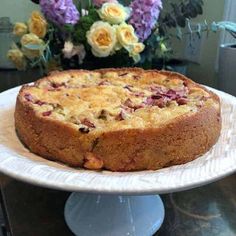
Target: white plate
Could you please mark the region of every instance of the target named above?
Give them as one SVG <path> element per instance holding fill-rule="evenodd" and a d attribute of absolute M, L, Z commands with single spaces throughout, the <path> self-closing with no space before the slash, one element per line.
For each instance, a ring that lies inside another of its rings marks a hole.
<path fill-rule="evenodd" d="M 21 143 L 16 136 L 13 117 L 16 97 L 19 87 L 0 93 L 0 171 L 10 176 L 20 180 L 34 184 L 57 189 L 72 191 L 102 193 L 139 194 L 137 195 L 148 194 L 164 193 L 184 190 L 205 184 L 219 179 L 236 171 L 236 98 L 220 91 L 214 90 L 221 98 L 222 104 L 223 127 L 221 136 L 218 142 L 208 153 L 194 161 L 186 164 L 163 169 L 156 171 L 150 171 L 119 173 L 114 173 L 107 171 L 98 172 L 71 168 L 61 164 L 46 160 L 36 155 L 29 152 Z"/>

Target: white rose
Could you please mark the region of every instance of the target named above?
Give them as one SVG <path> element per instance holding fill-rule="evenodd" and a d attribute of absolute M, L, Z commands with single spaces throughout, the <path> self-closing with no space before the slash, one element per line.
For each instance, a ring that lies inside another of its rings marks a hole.
<path fill-rule="evenodd" d="M 118 3 L 107 3 L 103 4 L 101 9 L 98 12 L 101 19 L 108 22 L 112 24 L 118 24 L 126 21 L 129 17 L 131 12 L 130 8 L 124 6 Z"/>
<path fill-rule="evenodd" d="M 115 50 L 117 42 L 116 31 L 115 27 L 112 26 L 108 23 L 102 21 L 98 21 L 93 24 L 90 29 L 87 33 L 87 40 L 89 44 L 92 48 L 92 53 L 97 57 L 106 57 L 112 54 Z"/>

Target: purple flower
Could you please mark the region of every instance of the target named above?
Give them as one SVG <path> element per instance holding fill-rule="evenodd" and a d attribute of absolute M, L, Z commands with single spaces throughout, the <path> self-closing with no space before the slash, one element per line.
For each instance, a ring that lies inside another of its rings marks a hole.
<path fill-rule="evenodd" d="M 162 8 L 162 1 L 160 0 L 133 0 L 131 4 L 130 5 L 132 12 L 131 17 L 129 23 L 133 25 L 139 38 L 142 42 L 146 40 L 151 34 L 154 27 L 158 19 L 160 12 Z"/>
<path fill-rule="evenodd" d="M 47 19 L 58 25 L 71 24 L 73 25 L 77 23 L 80 17 L 79 13 L 73 2 L 73 0 L 40 0 L 40 5 L 43 13 Z"/>

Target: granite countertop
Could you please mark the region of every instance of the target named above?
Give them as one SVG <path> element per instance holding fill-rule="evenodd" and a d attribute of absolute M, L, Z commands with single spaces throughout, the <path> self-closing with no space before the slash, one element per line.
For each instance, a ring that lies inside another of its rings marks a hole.
<path fill-rule="evenodd" d="M 235 189 L 236 173 L 220 181 L 201 187 L 190 190 L 177 193 L 162 195 L 161 196 L 165 206 L 166 214 L 164 222 L 160 230 L 154 235 L 163 236 L 213 236 L 236 236 L 236 187 Z M 69 230 L 64 221 L 64 205 L 70 193 L 68 192 L 59 191 L 38 187 L 23 183 L 8 177 L 0 175 L 1 187 L 1 201 L 7 229 L 14 236 L 48 236 L 46 235 L 68 236 L 73 235 Z M 34 81 L 39 77 L 38 70 L 23 72 L 0 70 L 0 92 L 22 84 Z"/>

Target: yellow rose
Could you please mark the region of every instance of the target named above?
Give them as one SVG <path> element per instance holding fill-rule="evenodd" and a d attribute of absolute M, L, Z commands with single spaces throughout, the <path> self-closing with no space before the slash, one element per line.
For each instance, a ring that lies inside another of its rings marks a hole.
<path fill-rule="evenodd" d="M 121 23 L 125 21 L 129 18 L 130 14 L 130 8 L 124 6 L 118 3 L 106 3 L 104 4 L 103 4 L 101 9 L 98 12 L 101 19 L 108 22 L 112 24 L 117 24 Z"/>
<path fill-rule="evenodd" d="M 90 29 L 87 33 L 87 40 L 90 45 L 92 48 L 92 53 L 97 57 L 106 57 L 113 53 L 116 47 L 117 40 L 116 35 L 116 29 L 113 27 L 108 23 L 102 21 L 98 21 L 93 24 Z"/>
<path fill-rule="evenodd" d="M 117 37 L 119 44 L 123 46 L 129 53 L 129 56 L 133 58 L 135 62 L 137 62 L 141 59 L 140 54 L 144 49 L 145 47 L 146 46 L 142 43 L 137 42 L 139 41 L 139 40 L 132 25 L 126 24 L 127 23 L 123 23 L 116 27 Z"/>
<path fill-rule="evenodd" d="M 140 61 L 141 57 L 140 58 L 140 53 L 145 49 L 145 45 L 142 43 L 135 43 L 128 48 L 127 49 L 129 52 L 129 56 L 133 58 L 133 59 L 136 63 Z"/>
<path fill-rule="evenodd" d="M 138 38 L 135 33 L 135 31 L 132 25 L 129 25 L 125 23 L 123 23 L 116 27 L 117 33 L 117 38 L 120 44 L 124 47 L 128 47 L 133 44 L 138 42 Z"/>
<path fill-rule="evenodd" d="M 24 56 L 22 52 L 18 49 L 10 49 L 7 54 L 8 59 L 12 61 L 15 65 L 18 70 L 24 70 L 26 67 L 26 61 Z"/>
<path fill-rule="evenodd" d="M 136 55 L 141 53 L 145 48 L 145 45 L 142 43 L 137 43 L 133 44 L 131 48 L 133 49 L 129 52 L 133 55 Z"/>
<path fill-rule="evenodd" d="M 29 29 L 30 33 L 32 33 L 36 35 L 40 38 L 44 38 L 46 34 L 47 30 L 47 23 L 44 17 L 37 11 L 33 11 L 31 15 L 31 17 L 28 22 Z"/>
<path fill-rule="evenodd" d="M 45 44 L 43 40 L 41 39 L 36 35 L 32 33 L 28 33 L 30 34 L 25 34 L 21 39 L 22 51 L 25 56 L 30 59 L 33 59 L 41 56 L 39 55 L 42 55 L 43 51 L 45 48 Z"/>
<path fill-rule="evenodd" d="M 25 34 L 26 34 L 28 29 L 26 24 L 21 22 L 18 22 L 14 25 L 13 34 L 17 36 L 21 36 Z"/>

